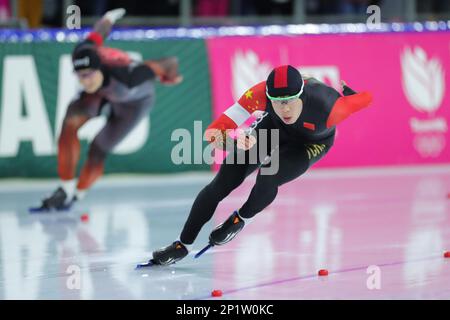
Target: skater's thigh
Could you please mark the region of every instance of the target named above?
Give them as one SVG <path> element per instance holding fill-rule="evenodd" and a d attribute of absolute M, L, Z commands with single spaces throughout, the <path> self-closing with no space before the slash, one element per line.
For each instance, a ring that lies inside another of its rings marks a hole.
<path fill-rule="evenodd" d="M 257 144 L 249 150 L 243 150 L 238 148 L 235 140 L 222 164 L 218 173 L 212 183 L 217 185 L 223 185 L 229 188 L 235 188 L 241 184 L 250 174 L 260 167 L 266 157 L 270 154 L 271 148 L 271 141 L 266 139 L 261 139 L 261 142 Z M 266 113 L 257 119 L 247 130 L 247 134 L 251 134 L 257 137 L 257 142 L 260 142 L 259 138 L 262 130 L 270 130 L 274 128 L 271 118 Z M 260 144 L 264 142 L 263 146 Z"/>
<path fill-rule="evenodd" d="M 252 163 L 246 162 L 238 163 L 236 160 L 236 154 L 240 155 L 241 154 L 245 153 L 245 151 L 238 149 L 235 145 L 234 151 L 230 152 L 221 165 L 219 171 L 211 183 L 215 185 L 228 186 L 231 188 L 234 188 L 240 185 L 245 179 L 249 175 L 253 172 L 259 167 L 259 163 Z"/>
<path fill-rule="evenodd" d="M 151 107 L 151 101 L 147 100 L 124 105 L 112 104 L 112 112 L 105 125 L 93 140 L 93 144 L 97 144 L 103 151 L 109 152 L 127 136 L 136 126 L 141 120 L 147 116 Z"/>
<path fill-rule="evenodd" d="M 297 178 L 303 174 L 315 163 L 324 156 L 331 146 L 322 145 L 318 146 L 313 146 L 310 144 L 297 145 L 299 144 L 287 144 L 281 146 L 272 153 L 270 161 L 261 168 L 258 174 L 256 183 L 266 185 L 280 186 Z"/>

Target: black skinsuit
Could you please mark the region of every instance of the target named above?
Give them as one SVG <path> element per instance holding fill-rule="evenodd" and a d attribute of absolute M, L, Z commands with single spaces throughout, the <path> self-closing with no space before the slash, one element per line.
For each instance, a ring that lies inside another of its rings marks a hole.
<path fill-rule="evenodd" d="M 304 92 L 301 96 L 303 103 L 303 110 L 297 121 L 290 125 L 285 124 L 276 114 L 269 99 L 265 108 L 266 113 L 251 126 L 252 134 L 256 135 L 258 143 L 264 128 L 268 131 L 265 149 L 267 153 L 259 154 L 257 161 L 250 161 L 249 151 L 244 151 L 234 146 L 234 150 L 228 155 L 214 179 L 200 192 L 195 200 L 180 237 L 181 242 L 185 244 L 192 244 L 205 223 L 211 219 L 219 203 L 243 182 L 246 177 L 259 168 L 255 184 L 248 199 L 239 210 L 239 216 L 246 218 L 251 218 L 272 203 L 276 197 L 278 191 L 278 187 L 297 178 L 327 153 L 334 143 L 335 131 L 335 126 L 327 128 L 327 121 L 335 103 L 341 96 L 336 90 L 314 79 L 309 79 L 305 84 Z M 276 173 L 264 174 L 262 167 L 270 166 L 277 166 Z M 344 86 L 344 95 L 351 95 L 355 93 L 351 88 Z M 278 134 L 278 141 L 272 142 L 270 132 Z M 245 161 L 238 162 L 239 154 L 244 153 Z M 266 155 L 271 155 L 269 163 L 267 160 Z M 275 152 L 279 153 L 277 157 L 273 157 Z"/>

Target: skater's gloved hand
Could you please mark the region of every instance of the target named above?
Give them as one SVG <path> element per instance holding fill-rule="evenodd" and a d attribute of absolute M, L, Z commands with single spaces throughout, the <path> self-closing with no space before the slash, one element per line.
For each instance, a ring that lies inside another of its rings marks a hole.
<path fill-rule="evenodd" d="M 242 129 L 237 129 L 237 147 L 242 150 L 248 150 L 253 147 L 256 143 L 256 137 L 252 135 L 248 135 L 246 131 Z"/>
<path fill-rule="evenodd" d="M 205 137 L 207 141 L 213 144 L 215 148 L 222 149 L 224 148 L 224 146 L 229 144 L 233 142 L 233 140 L 229 135 L 229 133 L 233 130 L 223 130 L 217 129 L 211 128 L 213 129 L 207 129 L 205 132 Z"/>
<path fill-rule="evenodd" d="M 342 80 L 341 79 L 342 92 L 344 96 L 348 96 L 351 95 L 356 94 L 356 92 L 348 86 L 346 82 Z"/>
<path fill-rule="evenodd" d="M 109 11 L 104 14 L 104 18 L 108 20 L 113 24 L 118 20 L 122 18 L 126 13 L 126 10 L 123 8 L 117 8 L 119 9 L 114 9 Z"/>
<path fill-rule="evenodd" d="M 163 76 L 160 78 L 160 82 L 165 85 L 176 85 L 182 82 L 183 80 L 183 76 L 179 75 L 178 75 L 174 77 L 171 77 Z"/>

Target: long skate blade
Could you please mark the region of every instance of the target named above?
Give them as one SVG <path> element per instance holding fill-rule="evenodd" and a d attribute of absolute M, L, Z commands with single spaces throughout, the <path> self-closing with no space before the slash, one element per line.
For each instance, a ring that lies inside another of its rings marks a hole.
<path fill-rule="evenodd" d="M 50 209 L 42 206 L 40 207 L 30 207 L 29 209 L 29 213 L 33 214 L 40 213 L 60 212 L 66 212 L 71 210 L 72 208 L 72 204 L 69 204 L 59 209 L 52 208 Z"/>
<path fill-rule="evenodd" d="M 29 213 L 46 213 L 50 211 L 48 208 L 40 207 L 30 207 L 29 209 Z"/>
<path fill-rule="evenodd" d="M 209 244 L 206 246 L 195 255 L 194 258 L 198 258 L 209 249 L 214 245 Z"/>
<path fill-rule="evenodd" d="M 137 265 L 135 269 L 137 270 L 138 269 L 150 267 L 154 265 L 155 264 L 151 261 L 153 260 L 149 260 L 149 261 L 145 263 L 141 263 Z"/>

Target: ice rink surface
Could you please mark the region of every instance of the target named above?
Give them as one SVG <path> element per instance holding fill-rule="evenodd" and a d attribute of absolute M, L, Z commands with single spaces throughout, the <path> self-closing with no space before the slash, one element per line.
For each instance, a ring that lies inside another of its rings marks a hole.
<path fill-rule="evenodd" d="M 91 190 L 86 199 L 70 212 L 51 214 L 29 215 L 28 207 L 39 203 L 41 198 L 55 189 L 56 181 L 0 180 L 0 299 L 211 299 L 211 290 L 223 290 L 222 299 L 450 299 L 450 259 L 443 258 L 443 252 L 450 249 L 450 166 L 364 169 L 313 170 L 295 181 L 281 187 L 274 203 L 260 214 L 229 244 L 211 250 L 195 261 L 193 255 L 205 245 L 210 231 L 244 202 L 255 178 L 250 178 L 221 203 L 212 221 L 205 226 L 195 244 L 193 253 L 176 265 L 135 270 L 135 265 L 148 259 L 153 250 L 170 243 L 178 237 L 196 194 L 212 178 L 212 174 L 189 174 L 154 177 L 106 177 Z M 328 269 L 328 277 L 317 277 L 318 269 Z"/>

